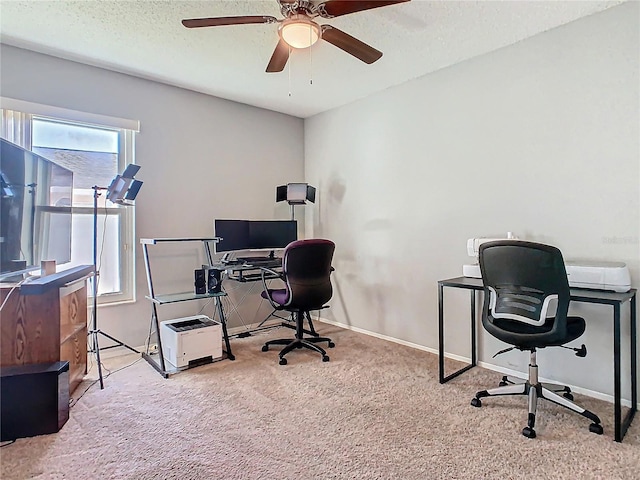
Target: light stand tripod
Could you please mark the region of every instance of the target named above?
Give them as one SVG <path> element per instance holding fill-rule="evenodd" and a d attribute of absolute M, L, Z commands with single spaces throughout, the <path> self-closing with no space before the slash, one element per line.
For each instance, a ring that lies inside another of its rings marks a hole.
<path fill-rule="evenodd" d="M 108 190 L 107 198 L 114 203 L 126 205 L 131 205 L 143 182 L 133 179 L 133 175 L 139 170 L 139 166 L 129 165 L 123 174 L 116 176 L 108 188 L 95 186 L 91 187 L 94 191 L 93 200 L 93 264 L 94 274 L 92 286 L 93 299 L 92 322 L 92 327 L 88 334 L 91 336 L 91 352 L 95 354 L 99 376 L 100 388 L 104 390 L 104 384 L 102 372 L 102 367 L 100 358 L 99 335 L 103 336 L 116 343 L 104 349 L 119 347 L 122 346 L 136 353 L 140 354 L 141 352 L 99 329 L 97 319 L 97 311 L 98 283 L 99 273 L 97 259 L 97 235 L 98 199 L 101 190 Z"/>

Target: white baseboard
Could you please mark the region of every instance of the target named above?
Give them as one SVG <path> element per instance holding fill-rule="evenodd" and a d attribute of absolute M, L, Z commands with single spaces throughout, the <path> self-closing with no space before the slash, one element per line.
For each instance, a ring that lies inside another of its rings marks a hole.
<path fill-rule="evenodd" d="M 320 317 L 314 318 L 314 322 L 317 321 L 360 333 L 387 341 L 406 346 L 438 355 L 438 350 L 433 348 L 428 347 L 374 332 L 358 327 L 347 325 Z M 566 384 L 573 392 L 608 402 L 614 404 L 614 397 L 611 395 L 577 386 L 575 385 Z M 487 362 L 479 361 L 478 366 L 510 376 L 521 378 L 526 378 L 526 373 L 513 370 Z M 110 358 L 133 353 L 125 347 L 119 347 L 101 351 L 101 358 Z M 236 335 L 245 331 L 257 328 L 260 323 L 250 324 L 250 325 L 231 328 L 228 330 L 229 335 Z M 453 360 L 470 363 L 470 358 L 445 352 L 445 357 Z M 626 407 L 631 407 L 631 401 L 623 398 L 620 403 Z M 553 380 L 540 377 L 540 381 L 546 383 L 558 383 Z M 133 347 L 138 351 L 142 352 L 146 350 L 146 345 Z M 279 319 L 276 324 L 268 323 L 262 326 L 277 327 L 281 321 Z M 636 408 L 640 409 L 640 402 Z"/>
<path fill-rule="evenodd" d="M 360 328 L 321 318 L 319 318 L 320 321 L 329 324 L 388 341 L 438 355 L 438 350 L 413 343 Z M 598 399 L 613 404 L 615 396 L 596 391 L 573 385 L 562 383 L 570 388 L 572 392 Z M 501 373 L 505 375 L 512 376 L 519 378 L 526 378 L 526 373 L 516 371 L 486 362 L 478 361 L 477 365 L 483 368 Z M 453 354 L 445 353 L 445 358 L 451 359 L 463 362 L 470 363 L 470 357 L 465 357 Z M 622 398 L 621 405 L 627 407 L 631 407 L 631 400 Z M 546 383 L 559 383 L 556 381 L 540 377 L 540 381 Z M 640 402 L 636 407 L 640 410 Z"/>

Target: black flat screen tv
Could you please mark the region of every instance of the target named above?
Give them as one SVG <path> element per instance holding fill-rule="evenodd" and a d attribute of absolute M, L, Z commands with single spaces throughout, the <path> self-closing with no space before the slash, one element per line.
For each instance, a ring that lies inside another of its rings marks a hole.
<path fill-rule="evenodd" d="M 73 172 L 43 157 L 0 138 L 0 280 L 38 269 L 42 260 L 55 260 L 58 265 L 71 261 L 71 241 Z"/>
<path fill-rule="evenodd" d="M 215 237 L 222 237 L 215 247 L 217 253 L 247 250 L 271 250 L 284 248 L 290 243 L 297 240 L 297 220 L 267 220 L 263 221 L 215 219 L 214 224 Z"/>

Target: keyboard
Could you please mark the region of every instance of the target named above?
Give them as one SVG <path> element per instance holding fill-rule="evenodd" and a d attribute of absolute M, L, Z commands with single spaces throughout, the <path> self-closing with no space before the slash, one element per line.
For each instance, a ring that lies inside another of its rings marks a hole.
<path fill-rule="evenodd" d="M 254 265 L 263 265 L 272 264 L 276 263 L 281 262 L 281 259 L 276 257 L 274 258 L 267 257 L 261 256 L 263 257 L 240 257 L 237 259 L 247 264 Z"/>

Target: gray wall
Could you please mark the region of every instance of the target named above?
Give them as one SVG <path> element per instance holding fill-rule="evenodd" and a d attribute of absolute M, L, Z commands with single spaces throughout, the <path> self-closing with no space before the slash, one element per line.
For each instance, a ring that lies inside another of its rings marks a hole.
<path fill-rule="evenodd" d="M 640 223 L 638 3 L 629 3 L 416 80 L 306 121 L 155 83 L 2 45 L 2 96 L 142 121 L 136 152 L 145 184 L 137 203 L 137 237 L 210 235 L 212 218 L 288 218 L 287 206 L 273 204 L 274 185 L 303 179 L 318 187 L 317 204 L 304 209 L 307 235 L 331 237 L 337 244 L 332 308 L 322 313 L 340 323 L 431 349 L 437 348 L 437 280 L 460 275 L 462 264 L 470 261 L 466 254 L 466 238 L 514 232 L 522 238 L 556 244 L 570 258 L 625 261 L 630 267 L 635 288 L 640 277 Z M 588 331 L 582 340 L 590 347 L 586 360 L 557 349 L 545 351 L 539 358 L 542 375 L 605 394 L 612 394 L 611 308 L 574 305 L 571 310 L 588 318 Z M 100 328 L 138 346 L 146 336 L 150 311 L 141 259 L 138 254 L 138 303 L 101 309 Z M 447 344 L 451 353 L 464 356 L 468 350 L 468 293 L 447 292 Z M 160 252 L 156 276 L 164 289 L 190 282 L 196 250 Z M 524 371 L 527 356 L 515 351 L 491 361 L 490 356 L 502 346 L 483 334 L 480 341 L 481 359 L 505 368 Z M 270 309 L 250 301 L 241 312 L 244 322 L 260 321 Z M 197 313 L 185 306 L 167 317 Z M 233 291 L 236 300 L 246 290 Z"/>
<path fill-rule="evenodd" d="M 305 165 L 307 181 L 320 187 L 317 208 L 307 210 L 307 226 L 313 234 L 337 241 L 334 301 L 326 315 L 338 322 L 433 349 L 437 348 L 437 280 L 461 275 L 461 266 L 472 261 L 466 254 L 466 240 L 471 237 L 505 235 L 508 230 L 525 239 L 556 244 L 567 258 L 626 261 L 636 288 L 640 279 L 639 59 L 638 2 L 631 2 L 410 82 L 305 121 Z M 589 355 L 583 360 L 562 349 L 548 349 L 539 355 L 540 375 L 612 395 L 612 307 L 587 307 L 575 303 L 571 312 L 586 316 L 589 328 L 581 340 L 588 345 Z M 446 291 L 447 343 L 450 353 L 468 356 L 468 292 Z M 483 333 L 480 340 L 481 360 L 507 368 L 524 371 L 529 358 L 516 350 L 492 360 L 491 355 L 504 346 Z M 628 322 L 623 323 L 623 351 L 628 352 Z M 629 370 L 627 362 L 622 368 L 626 380 Z"/>
<path fill-rule="evenodd" d="M 288 219 L 290 215 L 287 205 L 275 204 L 275 186 L 303 180 L 303 121 L 297 118 L 37 53 L 1 45 L 1 96 L 92 113 L 139 120 L 142 128 L 136 138 L 136 162 L 142 167 L 137 177 L 145 182 L 136 202 L 137 303 L 99 308 L 99 328 L 132 345 L 141 345 L 148 334 L 151 308 L 144 295 L 148 293 L 139 238 L 154 237 L 213 237 L 213 218 Z M 193 271 L 203 260 L 199 244 L 190 244 L 186 247 L 151 247 L 154 281 L 158 294 L 193 289 Z M 246 323 L 260 321 L 272 310 L 250 295 L 250 301 L 243 303 L 240 313 Z M 162 319 L 195 314 L 204 306 L 207 314 L 213 313 L 210 306 L 191 302 L 175 307 L 161 307 Z M 244 287 L 233 286 L 236 300 L 244 291 Z M 231 324 L 239 324 L 240 316 L 234 314 Z"/>

